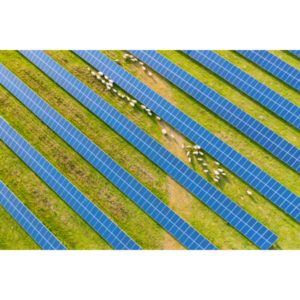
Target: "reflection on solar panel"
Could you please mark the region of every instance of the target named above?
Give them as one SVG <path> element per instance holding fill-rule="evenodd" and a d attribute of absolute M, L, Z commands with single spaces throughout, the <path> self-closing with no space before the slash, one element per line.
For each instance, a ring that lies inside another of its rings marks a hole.
<path fill-rule="evenodd" d="M 77 213 L 98 233 L 113 247 L 116 249 L 140 249 L 140 247 L 129 237 L 113 222 L 89 200 L 55 168 L 21 136 L 2 118 L 0 118 L 0 137 L 7 146 L 18 156 L 51 188 Z"/>
<path fill-rule="evenodd" d="M 22 203 L 2 181 L 0 181 L 0 204 L 16 221 L 31 237 L 42 249 L 47 250 L 65 250 L 66 248 L 48 229 L 26 206 Z"/>
<path fill-rule="evenodd" d="M 300 91 L 300 71 L 293 67 L 288 64 L 276 56 L 267 51 L 259 50 L 255 51 L 245 50 L 236 51 L 265 70 L 281 80 L 298 91 Z"/>
<path fill-rule="evenodd" d="M 289 52 L 296 56 L 296 57 L 300 58 L 300 50 L 290 50 Z"/>
<path fill-rule="evenodd" d="M 154 195 L 126 171 L 113 160 L 75 127 L 38 96 L 15 76 L 7 70 L 2 69 L 0 82 L 24 104 L 28 108 L 34 113 L 49 127 L 55 132 L 76 151 L 89 162 L 101 173 L 126 195 L 131 199 L 142 209 L 186 247 L 189 249 L 216 249 L 216 247 L 212 244 Z M 128 240 L 132 249 L 139 248 L 136 244 Z M 116 236 L 121 235 L 119 231 Z"/>
<path fill-rule="evenodd" d="M 276 239 L 275 235 L 241 208 L 224 195 L 217 189 L 162 146 L 155 140 L 121 114 L 116 109 L 106 102 L 94 92 L 67 71 L 52 59 L 45 54 L 41 54 L 38 61 L 35 60 L 36 65 L 68 92 L 76 98 L 80 103 L 86 107 L 138 149 L 146 156 L 197 197 L 223 218 L 230 224 L 255 243 L 259 247 L 263 249 L 268 249 Z M 47 57 L 47 62 L 44 61 Z"/>
<path fill-rule="evenodd" d="M 279 136 L 226 99 L 213 90 L 208 87 L 160 54 L 154 51 L 129 51 L 171 82 L 176 85 L 200 103 L 204 105 L 226 121 L 263 147 L 292 168 L 300 172 L 300 150 Z M 210 62 L 206 55 L 209 55 L 211 51 L 190 51 L 193 52 L 199 52 L 200 59 Z M 300 108 L 299 110 L 299 122 L 300 120 Z"/>
<path fill-rule="evenodd" d="M 262 105 L 266 107 L 292 125 L 300 130 L 300 108 L 290 102 L 280 95 L 240 69 L 219 55 L 211 51 L 183 51 L 187 54 L 201 64 L 218 75 Z M 271 137 L 271 133 L 266 135 L 274 142 L 275 137 Z"/>
<path fill-rule="evenodd" d="M 98 51 L 76 51 L 76 53 L 86 60 L 95 68 L 102 71 L 113 80 L 118 85 L 148 107 L 163 119 L 196 144 L 202 146 L 207 152 L 218 160 L 225 166 L 271 201 L 296 220 L 300 222 L 300 199 L 274 179 L 218 138 L 212 134 L 203 127 L 167 101 L 106 56 Z"/>

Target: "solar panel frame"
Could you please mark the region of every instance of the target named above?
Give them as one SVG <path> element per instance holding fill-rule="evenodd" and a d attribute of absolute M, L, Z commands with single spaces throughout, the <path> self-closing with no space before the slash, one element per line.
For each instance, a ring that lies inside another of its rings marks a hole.
<path fill-rule="evenodd" d="M 1 117 L 0 120 L 0 138 L 11 150 L 55 192 L 84 220 L 102 237 L 114 248 L 120 250 L 126 250 L 124 249 L 135 250 L 140 249 L 140 247 L 96 206 L 89 200 L 51 164 L 38 152 L 19 134 Z"/>
<path fill-rule="evenodd" d="M 211 110 L 217 115 L 267 150 L 297 172 L 300 172 L 300 150 L 275 133 L 235 105 L 182 69 L 160 54 L 155 51 L 149 50 L 133 50 L 128 52 L 130 52 L 172 83 L 191 96 L 198 102 Z M 210 51 L 183 51 L 213 71 L 212 65 L 205 62 L 212 62 L 207 57 L 214 59 L 222 58 Z M 298 122 L 300 127 L 300 109 L 299 107 Z M 193 54 L 198 54 L 196 59 Z M 238 80 L 242 77 L 238 77 Z"/>
<path fill-rule="evenodd" d="M 148 107 L 164 120 L 196 144 L 202 146 L 209 154 L 217 159 L 226 167 L 276 205 L 297 221 L 300 222 L 300 200 L 298 196 L 294 194 L 274 179 L 236 151 L 211 133 L 148 87 L 106 56 L 98 51 L 94 50 L 89 51 L 77 50 L 75 52 L 92 66 L 98 70 L 100 70 L 108 76 L 119 86 Z"/>
<path fill-rule="evenodd" d="M 121 191 L 164 228 L 188 249 L 202 249 L 213 250 L 217 249 L 215 246 L 178 215 L 147 189 L 125 170 L 62 116 L 23 83 L 15 76 L 5 68 L 0 66 L 1 74 L 0 81 L 2 85 L 12 93 L 28 108 L 59 136 L 110 181 Z"/>
<path fill-rule="evenodd" d="M 55 236 L 36 216 L 32 213 L 12 191 L 0 180 L 0 204 L 7 212 L 27 233 L 43 250 L 66 250 L 66 248 Z"/>
<path fill-rule="evenodd" d="M 217 189 L 162 146 L 155 140 L 129 120 L 94 92 L 47 55 L 40 52 L 38 63 L 35 59 L 34 63 L 53 80 L 63 88 L 82 104 L 139 150 L 180 184 L 193 194 L 218 214 L 255 244 L 263 249 L 268 249 L 277 239 L 276 235 L 261 224 L 235 203 L 228 198 Z M 232 224 L 236 217 L 240 222 L 237 224 Z M 253 240 L 254 234 L 260 232 L 257 237 Z M 253 230 L 254 226 L 258 229 Z M 43 62 L 47 59 L 47 63 Z"/>
<path fill-rule="evenodd" d="M 267 51 L 263 50 L 239 50 L 237 52 L 263 69 L 282 81 L 299 92 L 300 90 L 300 71 L 290 65 L 282 60 L 278 57 Z"/>

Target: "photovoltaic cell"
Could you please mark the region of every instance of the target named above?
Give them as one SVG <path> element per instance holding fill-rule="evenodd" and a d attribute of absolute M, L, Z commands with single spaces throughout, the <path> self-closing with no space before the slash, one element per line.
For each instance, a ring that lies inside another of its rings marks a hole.
<path fill-rule="evenodd" d="M 219 55 L 211 51 L 197 51 L 189 50 L 184 52 L 192 58 L 203 65 L 207 68 L 221 77 L 259 103 L 269 109 L 274 113 L 296 128 L 300 130 L 300 108 L 295 105 L 271 89 L 254 78 Z"/>
<path fill-rule="evenodd" d="M 299 58 L 300 58 L 300 50 L 290 50 L 289 52 L 293 54 L 295 56 Z"/>
<path fill-rule="evenodd" d="M 0 183 L 0 204 L 16 221 L 29 235 L 42 249 L 47 250 L 66 250 L 66 248 L 51 232 L 13 193 L 1 180 Z"/>
<path fill-rule="evenodd" d="M 171 82 L 177 86 L 200 103 L 204 105 L 220 117 L 239 130 L 251 139 L 259 144 L 275 156 L 280 159 L 296 171 L 300 172 L 300 150 L 282 138 L 232 103 L 185 71 L 160 54 L 155 51 L 145 51 L 129 51 Z M 197 59 L 201 60 L 205 66 L 205 63 L 218 69 L 219 65 L 212 59 L 218 59 L 212 51 L 186 51 L 191 56 L 197 55 Z M 298 119 L 300 124 L 300 108 Z M 226 68 L 221 68 L 221 70 L 226 72 Z"/>
<path fill-rule="evenodd" d="M 46 124 L 50 128 L 84 158 L 89 162 L 102 174 L 143 210 L 187 248 L 190 249 L 216 249 L 216 247 L 211 243 L 153 194 L 113 160 L 75 127 L 36 94 L 14 75 L 2 66 L 1 72 L 0 83 L 13 94 L 28 108 Z M 133 241 L 128 240 L 131 249 L 138 249 L 139 247 Z M 112 238 L 119 237 L 120 232 L 113 232 L 117 234 Z M 62 180 L 56 179 L 60 182 Z"/>
<path fill-rule="evenodd" d="M 202 146 L 207 152 L 218 160 L 225 166 L 275 204 L 292 217 L 298 221 L 300 220 L 300 198 L 287 189 L 259 168 L 254 164 L 211 133 L 148 87 L 106 56 L 98 51 L 74 51 L 96 69 L 101 71 L 111 78 L 114 82 L 152 110 L 164 120 L 196 144 Z"/>
<path fill-rule="evenodd" d="M 281 80 L 299 92 L 300 90 L 300 71 L 285 62 L 278 57 L 267 51 L 261 50 L 239 50 L 241 51 L 236 51 L 268 72 Z"/>
<path fill-rule="evenodd" d="M 0 118 L 0 138 L 15 154 L 21 158 L 24 162 L 30 168 L 52 189 L 79 215 L 101 236 L 113 247 L 120 250 L 127 249 L 135 250 L 141 248 L 128 236 L 113 222 L 89 200 L 73 185 L 55 168 L 20 135 L 2 118 Z"/>
<path fill-rule="evenodd" d="M 73 96 L 82 104 L 118 133 L 122 136 L 179 183 L 201 200 L 214 211 L 258 246 L 263 249 L 268 249 L 277 238 L 274 234 L 256 220 L 212 185 L 205 180 L 180 160 L 173 155 L 155 140 L 120 113 L 118 111 L 61 66 L 51 58 L 45 54 L 41 53 L 38 60 L 34 61 L 36 65 L 52 79 Z"/>

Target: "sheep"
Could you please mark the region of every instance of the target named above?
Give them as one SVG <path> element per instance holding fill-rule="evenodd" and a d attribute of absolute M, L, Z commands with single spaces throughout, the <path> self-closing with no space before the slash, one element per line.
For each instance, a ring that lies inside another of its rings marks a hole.
<path fill-rule="evenodd" d="M 175 136 L 172 134 L 170 135 L 172 139 L 175 139 Z"/>
<path fill-rule="evenodd" d="M 192 161 L 190 157 L 189 156 L 188 160 L 190 164 L 191 162 Z"/>
<path fill-rule="evenodd" d="M 202 148 L 198 145 L 194 145 L 193 148 L 197 150 L 200 150 Z"/>
<path fill-rule="evenodd" d="M 200 153 L 197 151 L 193 151 L 193 153 L 194 155 L 198 155 Z"/>
<path fill-rule="evenodd" d="M 101 76 L 105 75 L 100 71 L 98 71 L 98 75 Z"/>
<path fill-rule="evenodd" d="M 147 113 L 149 114 L 147 115 L 152 116 L 152 113 L 150 112 Z"/>
<path fill-rule="evenodd" d="M 214 161 L 215 165 L 219 166 L 221 164 L 219 162 L 215 161 L 215 163 Z"/>
<path fill-rule="evenodd" d="M 143 66 L 145 64 L 141 61 L 139 61 L 139 64 Z"/>
<path fill-rule="evenodd" d="M 205 173 L 209 173 L 209 170 L 208 169 L 204 169 L 203 172 Z"/>
<path fill-rule="evenodd" d="M 109 77 L 105 75 L 104 74 L 104 78 L 107 80 L 109 80 Z"/>
<path fill-rule="evenodd" d="M 197 158 L 198 161 L 203 162 L 203 158 Z"/>
<path fill-rule="evenodd" d="M 206 163 L 202 163 L 202 166 L 208 166 L 208 164 Z"/>
<path fill-rule="evenodd" d="M 141 105 L 141 108 L 144 110 L 146 110 L 146 106 L 145 105 Z"/>
<path fill-rule="evenodd" d="M 143 71 L 146 71 L 146 67 L 142 66 Z"/>
<path fill-rule="evenodd" d="M 153 73 L 152 75 L 152 72 L 148 71 L 147 75 L 148 73 L 148 76 L 152 77 Z"/>
<path fill-rule="evenodd" d="M 129 104 L 133 107 L 135 107 L 135 103 L 131 102 Z"/>
<path fill-rule="evenodd" d="M 199 155 L 203 156 L 205 154 L 203 152 L 199 151 L 199 153 L 198 151 Z"/>
<path fill-rule="evenodd" d="M 249 190 L 246 191 L 249 196 L 253 195 L 251 194 L 253 193 Z"/>
<path fill-rule="evenodd" d="M 226 173 L 224 172 L 222 172 L 221 175 L 225 177 L 226 177 Z"/>
<path fill-rule="evenodd" d="M 185 145 L 183 143 L 181 146 L 182 149 L 185 149 Z"/>
<path fill-rule="evenodd" d="M 165 135 L 167 134 L 167 131 L 164 127 L 162 130 L 162 134 Z"/>
<path fill-rule="evenodd" d="M 214 174 L 217 175 L 221 174 L 216 170 L 214 170 Z"/>
<path fill-rule="evenodd" d="M 217 184 L 219 181 L 219 180 L 215 178 L 213 179 Z"/>
<path fill-rule="evenodd" d="M 221 168 L 216 169 L 221 173 L 223 173 L 225 171 Z"/>
<path fill-rule="evenodd" d="M 96 72 L 95 71 L 91 71 L 92 76 L 96 76 Z"/>
<path fill-rule="evenodd" d="M 158 116 L 156 116 L 156 119 L 159 121 L 162 119 Z"/>
<path fill-rule="evenodd" d="M 186 151 L 188 152 L 186 154 L 188 158 L 190 155 L 190 151 Z"/>
<path fill-rule="evenodd" d="M 116 95 L 117 91 L 116 89 L 112 89 L 112 90 Z"/>

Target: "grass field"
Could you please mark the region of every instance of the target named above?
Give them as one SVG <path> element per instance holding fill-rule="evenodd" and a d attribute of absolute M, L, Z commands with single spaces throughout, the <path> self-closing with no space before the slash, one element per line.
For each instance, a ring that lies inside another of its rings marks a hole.
<path fill-rule="evenodd" d="M 255 249 L 255 246 L 174 181 L 149 160 L 47 77 L 18 53 L 14 51 L 0 51 L 0 61 L 4 64 L 54 108 L 77 127 L 148 188 L 183 217 L 221 249 Z M 0 114 L 13 126 L 74 184 L 145 249 L 182 249 L 182 246 L 151 219 L 76 153 L 2 87 L 0 87 Z M 110 249 L 108 245 L 4 145 L 0 143 L 0 177 L 14 192 L 52 231 L 69 249 Z M 300 194 L 299 175 L 219 118 L 174 86 L 156 74 L 151 79 L 136 65 L 125 63 L 122 51 L 103 51 L 110 57 L 119 59 L 124 68 L 132 73 L 202 125 L 252 161 L 295 193 Z M 187 161 L 180 144 L 189 142 L 166 124 L 155 119 L 119 100 L 105 89 L 90 74 L 86 63 L 69 51 L 48 51 L 51 56 L 131 120 L 180 158 Z M 246 196 L 247 185 L 227 170 L 228 181 L 217 187 L 272 230 L 280 237 L 275 247 L 279 249 L 300 249 L 300 226 L 255 191 L 252 197 Z M 299 132 L 204 68 L 177 51 L 162 51 L 161 53 L 200 80 L 252 115 L 277 133 L 298 147 L 300 146 Z M 235 53 L 228 51 L 219 53 L 296 104 L 300 103 L 299 94 L 271 76 L 267 74 Z M 0 229 L 0 248 L 32 248 L 36 247 L 32 240 L 0 209 L 1 225 L 19 229 L 7 231 Z M 274 53 L 299 68 L 299 62 L 284 52 Z M 161 128 L 166 128 L 176 136 L 175 142 L 161 135 Z M 195 163 L 192 168 L 204 176 L 201 168 Z"/>

